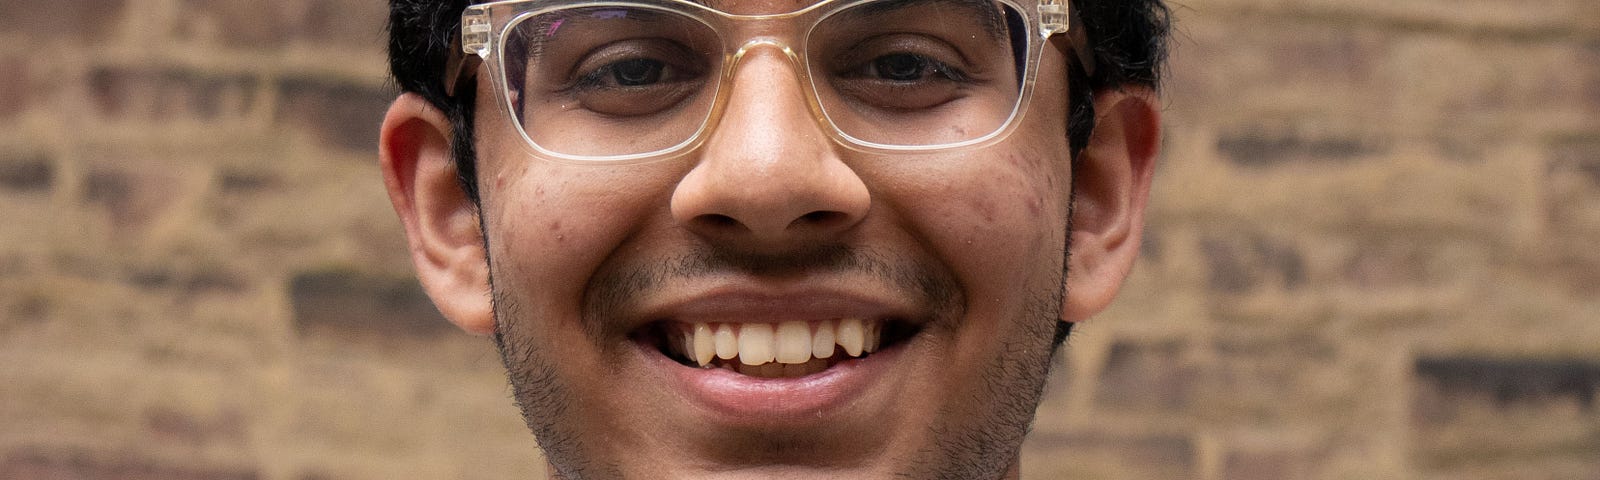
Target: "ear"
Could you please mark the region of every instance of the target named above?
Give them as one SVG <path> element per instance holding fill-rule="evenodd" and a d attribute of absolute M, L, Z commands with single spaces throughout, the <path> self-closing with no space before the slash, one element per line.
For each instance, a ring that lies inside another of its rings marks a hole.
<path fill-rule="evenodd" d="M 1068 292 L 1062 312 L 1062 321 L 1081 322 L 1107 307 L 1116 294 L 1138 256 L 1146 207 L 1160 140 L 1160 117 L 1155 93 L 1147 88 L 1129 87 L 1125 89 L 1098 92 L 1095 99 L 1096 127 L 1072 174 L 1075 197 L 1072 222 L 1071 247 L 1066 285 Z"/>
<path fill-rule="evenodd" d="M 458 183 L 450 145 L 451 125 L 444 114 L 419 96 L 406 92 L 390 106 L 381 128 L 379 150 L 382 171 L 390 199 L 405 229 L 412 259 L 422 285 L 442 314 L 463 330 L 479 335 L 492 333 L 494 326 L 487 269 L 477 210 Z"/>

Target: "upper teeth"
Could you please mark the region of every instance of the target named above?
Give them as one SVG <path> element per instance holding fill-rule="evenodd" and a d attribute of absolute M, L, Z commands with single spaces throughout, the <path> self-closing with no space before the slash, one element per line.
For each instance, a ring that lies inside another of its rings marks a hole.
<path fill-rule="evenodd" d="M 826 359 L 834 354 L 836 345 L 852 358 L 875 351 L 879 345 L 883 321 L 846 318 L 811 322 L 788 321 L 775 324 L 765 323 L 700 323 L 683 325 L 677 331 L 679 335 L 677 341 L 669 342 L 678 353 L 701 366 L 708 366 L 716 357 L 727 361 L 738 357 L 738 363 L 745 365 L 760 365 L 772 363 L 795 365 L 810 362 L 813 358 Z"/>

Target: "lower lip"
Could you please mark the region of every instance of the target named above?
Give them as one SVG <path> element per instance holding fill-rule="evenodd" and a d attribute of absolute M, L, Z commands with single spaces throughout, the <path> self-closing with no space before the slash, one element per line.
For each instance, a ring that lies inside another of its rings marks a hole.
<path fill-rule="evenodd" d="M 866 357 L 841 361 L 821 372 L 802 377 L 786 378 L 764 378 L 745 375 L 723 368 L 695 368 L 682 365 L 668 358 L 653 348 L 641 345 L 643 352 L 650 360 L 653 367 L 667 370 L 667 376 L 690 401 L 707 411 L 710 415 L 739 423 L 783 423 L 787 421 L 814 421 L 819 417 L 843 407 L 862 395 L 890 367 L 897 348 L 886 348 Z"/>

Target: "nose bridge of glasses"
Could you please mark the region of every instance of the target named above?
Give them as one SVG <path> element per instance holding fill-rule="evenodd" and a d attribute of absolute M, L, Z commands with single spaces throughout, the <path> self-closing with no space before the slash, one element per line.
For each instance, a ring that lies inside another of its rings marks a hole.
<path fill-rule="evenodd" d="M 747 39 L 733 50 L 725 70 L 718 116 L 722 116 L 731 108 L 745 107 L 752 102 L 774 109 L 783 107 L 788 101 L 801 100 L 808 114 L 815 120 L 820 109 L 808 76 L 806 64 L 800 53 L 782 38 L 774 36 L 755 36 Z M 818 128 L 830 128 L 818 121 Z"/>
<path fill-rule="evenodd" d="M 788 60 L 798 74 L 802 72 L 803 64 L 797 52 L 791 47 L 789 42 L 774 36 L 758 36 L 747 39 L 734 50 L 729 67 L 730 74 L 736 70 L 746 56 L 765 50 L 772 50 Z"/>

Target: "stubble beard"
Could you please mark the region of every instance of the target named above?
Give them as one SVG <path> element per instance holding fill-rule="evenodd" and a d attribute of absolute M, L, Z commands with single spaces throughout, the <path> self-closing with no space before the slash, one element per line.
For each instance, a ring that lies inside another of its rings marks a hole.
<path fill-rule="evenodd" d="M 1031 288 L 1023 311 L 1011 320 L 1013 334 L 990 359 L 976 397 L 960 405 L 964 411 L 952 411 L 947 403 L 926 432 L 934 442 L 897 462 L 908 467 L 895 478 L 930 479 L 1001 479 L 1019 461 L 1021 445 L 1032 424 L 1059 343 L 1053 342 L 1063 303 L 1065 274 L 1064 267 L 1053 288 Z M 528 317 L 515 296 L 496 287 L 491 275 L 491 288 L 496 328 L 492 336 L 508 375 L 515 401 L 557 479 L 574 480 L 624 478 L 618 465 L 598 462 L 588 457 L 583 435 L 574 430 L 572 391 L 557 372 L 556 360 L 545 354 L 533 339 L 539 337 L 529 323 L 542 320 Z M 636 283 L 639 278 L 669 279 L 705 267 L 748 267 L 749 258 L 719 258 L 714 254 L 673 259 L 647 268 L 647 272 L 625 271 L 617 275 L 597 275 L 587 290 L 583 322 L 585 332 L 591 341 L 606 336 L 604 319 L 631 290 L 650 286 Z M 932 275 L 920 268 L 890 268 L 878 271 L 888 281 L 917 286 L 932 301 L 949 299 L 928 328 L 957 329 L 966 309 L 962 290 L 948 276 Z M 889 263 L 848 249 L 826 249 L 815 255 L 831 255 L 828 267 L 883 269 Z M 811 267 L 815 257 L 770 263 L 782 269 Z M 792 440 L 776 439 L 764 446 L 777 458 Z M 621 279 L 629 279 L 635 284 L 622 286 Z M 1064 247 L 1062 265 L 1067 265 Z"/>

